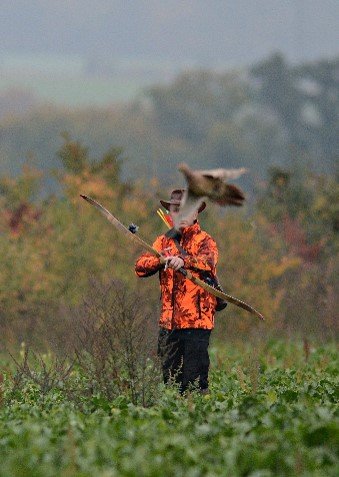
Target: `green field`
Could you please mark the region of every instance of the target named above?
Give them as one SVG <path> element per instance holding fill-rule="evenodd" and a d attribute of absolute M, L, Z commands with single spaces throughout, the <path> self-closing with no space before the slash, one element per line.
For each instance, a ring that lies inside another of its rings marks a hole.
<path fill-rule="evenodd" d="M 40 102 L 53 103 L 64 106 L 73 107 L 85 107 L 90 106 L 99 107 L 103 107 L 124 101 L 130 100 L 138 95 L 141 91 L 143 85 L 132 77 L 130 79 L 114 78 L 88 78 L 82 75 L 76 77 L 67 78 L 60 77 L 53 81 L 48 77 L 36 76 L 29 77 L 22 79 L 20 76 L 16 78 L 12 77 L 4 78 L 0 79 L 0 94 L 4 94 L 9 91 L 14 90 L 31 92 Z"/>
<path fill-rule="evenodd" d="M 194 392 L 181 398 L 173 388 L 164 389 L 161 384 L 154 390 L 153 401 L 146 408 L 132 404 L 127 394 L 108 401 L 98 392 L 81 397 L 81 386 L 88 386 L 88 382 L 74 370 L 69 378 L 78 389 L 77 400 L 70 399 L 66 390 L 69 385 L 61 380 L 47 393 L 27 377 L 14 387 L 15 373 L 5 364 L 5 376 L 0 414 L 0 475 L 5 477 L 16 476 L 151 476 L 245 476 L 259 477 L 278 476 L 339 476 L 338 457 L 339 432 L 337 403 L 338 393 L 336 346 L 331 344 L 303 348 L 302 343 L 285 343 L 281 341 L 264 343 L 257 345 L 229 345 L 212 348 L 211 395 L 202 396 Z"/>

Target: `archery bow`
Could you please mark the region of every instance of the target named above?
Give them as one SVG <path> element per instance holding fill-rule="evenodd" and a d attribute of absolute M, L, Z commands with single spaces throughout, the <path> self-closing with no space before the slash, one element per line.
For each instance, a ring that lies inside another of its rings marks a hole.
<path fill-rule="evenodd" d="M 126 227 L 103 206 L 95 200 L 88 196 L 80 194 L 81 197 L 92 205 L 102 213 L 107 219 L 111 223 L 126 236 L 136 244 L 141 246 L 148 251 L 159 258 L 163 258 L 159 252 L 137 235 L 133 233 Z M 195 284 L 201 287 L 213 295 L 221 298 L 237 306 L 242 308 L 264 321 L 264 318 L 262 314 L 251 306 L 243 301 L 217 289 L 196 277 L 187 269 L 182 268 L 178 271 Z"/>

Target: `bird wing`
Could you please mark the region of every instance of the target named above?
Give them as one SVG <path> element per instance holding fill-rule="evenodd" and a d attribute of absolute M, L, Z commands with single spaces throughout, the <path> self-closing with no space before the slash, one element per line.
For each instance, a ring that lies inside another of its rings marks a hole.
<path fill-rule="evenodd" d="M 245 173 L 249 170 L 245 168 L 231 169 L 226 169 L 221 168 L 217 169 L 205 170 L 201 170 L 195 171 L 206 177 L 214 178 L 217 179 L 217 178 L 222 180 L 235 179 L 239 177 Z"/>
<path fill-rule="evenodd" d="M 245 199 L 245 197 L 241 189 L 233 184 L 224 184 L 224 188 L 223 193 L 217 198 L 215 198 L 212 200 L 221 206 L 231 205 L 238 206 L 242 206 Z"/>

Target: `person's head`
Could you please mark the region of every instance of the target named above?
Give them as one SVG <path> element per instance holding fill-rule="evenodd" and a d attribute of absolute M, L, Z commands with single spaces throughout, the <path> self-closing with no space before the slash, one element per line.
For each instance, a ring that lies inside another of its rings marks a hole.
<path fill-rule="evenodd" d="M 181 200 L 185 189 L 176 189 L 171 192 L 170 201 L 160 200 L 160 202 L 168 211 L 174 222 L 176 217 L 179 212 Z M 206 202 L 203 202 L 197 211 L 194 212 L 182 222 L 180 224 L 180 228 L 184 228 L 189 226 L 193 224 L 197 220 L 198 214 L 204 210 L 206 206 Z"/>

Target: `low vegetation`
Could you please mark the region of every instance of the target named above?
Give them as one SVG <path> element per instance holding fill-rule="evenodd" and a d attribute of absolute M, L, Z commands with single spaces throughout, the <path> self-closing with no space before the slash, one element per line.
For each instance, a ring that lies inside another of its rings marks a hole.
<path fill-rule="evenodd" d="M 181 398 L 174 387 L 165 388 L 159 383 L 153 387 L 153 394 L 145 405 L 133 404 L 130 393 L 124 391 L 109 400 L 104 386 L 90 390 L 89 374 L 75 364 L 67 375 L 60 373 L 60 381 L 54 381 L 52 387 L 43 389 L 43 368 L 36 363 L 31 370 L 33 375 L 24 374 L 17 380 L 24 354 L 18 358 L 15 372 L 12 363 L 4 372 L 0 413 L 0 434 L 1 476 L 104 476 L 226 476 L 336 476 L 338 471 L 338 445 L 339 439 L 337 362 L 335 346 L 281 341 L 258 341 L 250 345 L 228 343 L 212 347 L 211 394 L 202 396 L 194 391 Z M 53 366 L 52 356 L 43 356 L 46 366 Z"/>

